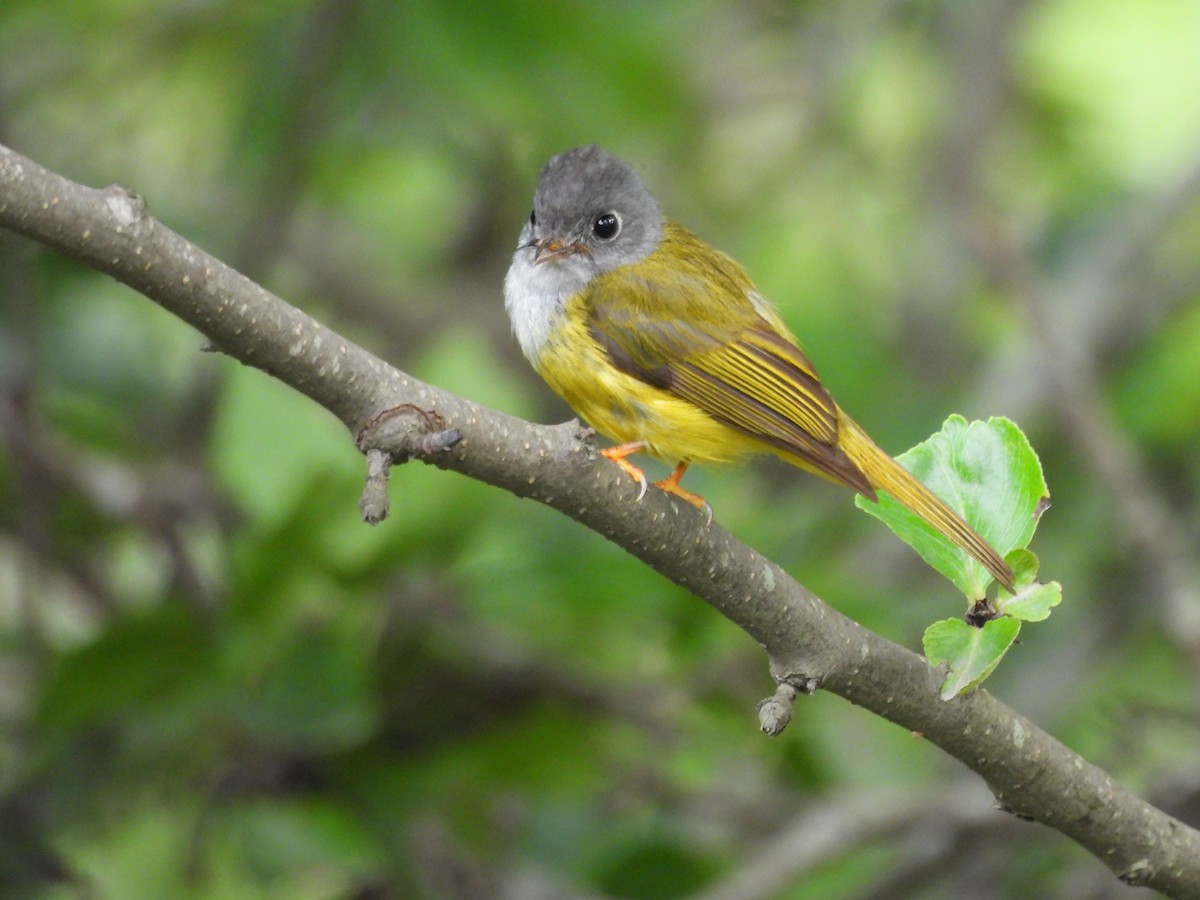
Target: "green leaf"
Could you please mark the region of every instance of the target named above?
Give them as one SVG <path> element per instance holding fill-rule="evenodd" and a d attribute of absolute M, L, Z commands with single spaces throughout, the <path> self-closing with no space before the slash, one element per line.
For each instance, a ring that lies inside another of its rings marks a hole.
<path fill-rule="evenodd" d="M 1005 560 L 1013 570 L 1015 583 L 1018 589 L 1030 585 L 1035 582 L 1040 565 L 1038 558 L 1033 552 L 1027 549 L 1016 549 L 1005 555 Z"/>
<path fill-rule="evenodd" d="M 253 799 L 231 805 L 221 813 L 223 822 L 236 837 L 239 854 L 244 855 L 252 870 L 282 878 L 286 873 L 321 867 L 333 878 L 346 877 L 379 863 L 380 848 L 365 824 L 349 804 L 341 803 L 333 797 L 301 795 Z"/>
<path fill-rule="evenodd" d="M 179 604 L 168 604 L 138 615 L 116 620 L 92 642 L 59 656 L 43 687 L 37 714 L 43 726 L 64 731 L 108 721 L 139 721 L 147 723 L 166 710 L 186 707 L 213 665 L 215 647 L 212 632 Z"/>
<path fill-rule="evenodd" d="M 1023 433 L 1012 421 L 1001 417 L 968 423 L 962 416 L 949 416 L 941 430 L 896 459 L 960 515 L 1003 555 L 1025 547 L 1031 539 L 1048 493 L 1039 460 Z M 971 601 L 983 597 L 992 577 L 981 564 L 889 495 L 881 492 L 878 504 L 858 496 L 858 506 L 882 521 L 920 554 L 926 562 L 953 582 Z"/>
<path fill-rule="evenodd" d="M 1052 608 L 1061 601 L 1061 586 L 1058 582 L 1040 583 L 1035 582 L 1019 588 L 1015 596 L 999 598 L 993 604 L 999 614 L 1026 621 L 1042 621 L 1048 617 Z"/>
<path fill-rule="evenodd" d="M 356 747 L 369 736 L 378 716 L 370 680 L 369 653 L 352 632 L 341 633 L 331 626 L 313 623 L 301 627 L 298 634 L 288 636 L 283 646 L 265 660 L 265 671 L 260 683 L 246 690 L 238 705 L 240 724 L 268 745 L 290 748 L 302 752 L 330 752 Z"/>
<path fill-rule="evenodd" d="M 967 692 L 982 682 L 995 668 L 1016 639 L 1022 625 L 1017 618 L 1005 617 L 986 622 L 982 628 L 973 627 L 958 618 L 935 622 L 927 628 L 923 640 L 924 653 L 933 665 L 947 664 L 948 671 L 941 688 L 941 698 L 947 700 Z"/>

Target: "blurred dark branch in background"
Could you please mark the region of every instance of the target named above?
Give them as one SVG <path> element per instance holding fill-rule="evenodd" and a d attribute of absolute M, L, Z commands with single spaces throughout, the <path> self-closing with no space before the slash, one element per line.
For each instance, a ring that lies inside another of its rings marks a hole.
<path fill-rule="evenodd" d="M 1164 630 L 1192 659 L 1200 673 L 1200 561 L 1196 549 L 1200 540 L 1193 518 L 1177 506 L 1181 499 L 1172 485 L 1153 475 L 1150 466 L 1115 421 L 1113 413 L 1101 389 L 1108 365 L 1121 348 L 1145 335 L 1180 303 L 1200 290 L 1200 266 L 1187 284 L 1158 285 L 1153 258 L 1182 219 L 1200 209 L 1200 163 L 1173 190 L 1130 210 L 1071 261 L 1058 280 L 1047 281 L 1030 269 L 1031 248 L 1017 245 L 1014 238 L 1002 235 L 987 248 L 992 274 L 1006 291 L 1023 302 L 1030 316 L 1025 364 L 1050 388 L 1029 399 L 1029 407 L 1051 415 L 1065 441 L 1072 445 L 1092 472 L 1094 483 L 1108 494 L 1129 553 L 1151 592 L 1159 598 Z"/>
<path fill-rule="evenodd" d="M 1102 388 L 1114 364 L 1200 291 L 1200 263 L 1184 269 L 1162 265 L 1163 249 L 1200 209 L 1200 160 L 1168 191 L 1126 200 L 1095 234 L 1082 238 L 1048 276 L 1030 262 L 1044 258 L 1054 234 L 1013 235 L 999 217 L 989 175 L 1022 92 L 1012 45 L 1033 4 L 1027 0 L 998 0 L 946 8 L 946 26 L 957 33 L 945 42 L 952 93 L 929 166 L 927 196 L 941 227 L 933 231 L 945 243 L 926 280 L 947 303 L 968 292 L 967 279 L 982 270 L 1002 295 L 1013 299 L 1028 314 L 1020 349 L 980 372 L 976 403 L 982 409 L 1001 409 L 1022 422 L 1042 415 L 1087 466 L 1094 483 L 1107 494 L 1134 569 L 1144 578 L 1137 587 L 1156 601 L 1164 631 L 1190 658 L 1200 676 L 1200 535 L 1193 503 L 1158 476 L 1117 421 Z M 943 328 L 928 331 L 951 337 Z"/>

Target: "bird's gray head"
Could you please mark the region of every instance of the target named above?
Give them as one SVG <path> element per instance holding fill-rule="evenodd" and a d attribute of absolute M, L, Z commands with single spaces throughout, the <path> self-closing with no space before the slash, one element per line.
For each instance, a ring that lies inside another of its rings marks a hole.
<path fill-rule="evenodd" d="M 663 218 L 654 199 L 630 166 L 593 145 L 569 150 L 551 159 L 543 168 L 534 200 L 534 210 L 524 227 L 504 285 L 505 303 L 515 334 L 525 354 L 537 364 L 541 351 L 555 328 L 569 298 L 580 294 L 595 277 L 646 257 L 659 245 L 663 234 Z"/>
<path fill-rule="evenodd" d="M 522 233 L 520 245 L 532 253 L 534 264 L 541 264 L 570 257 L 579 266 L 598 274 L 641 259 L 657 247 L 663 236 L 662 216 L 657 203 L 631 166 L 594 145 L 569 150 L 552 158 L 542 169 L 531 216 Z"/>

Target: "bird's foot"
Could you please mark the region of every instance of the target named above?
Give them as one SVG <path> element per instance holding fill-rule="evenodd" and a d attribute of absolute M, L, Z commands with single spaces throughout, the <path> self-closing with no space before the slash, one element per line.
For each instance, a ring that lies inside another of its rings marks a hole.
<path fill-rule="evenodd" d="M 665 492 L 679 497 L 695 507 L 704 511 L 707 517 L 707 524 L 711 524 L 713 517 L 712 507 L 700 496 L 682 488 L 679 483 L 688 466 L 687 462 L 680 462 L 668 477 L 654 483 L 655 487 Z"/>
<path fill-rule="evenodd" d="M 647 489 L 647 480 L 643 471 L 628 461 L 626 457 L 646 449 L 646 443 L 642 440 L 600 450 L 601 454 L 618 465 L 633 480 L 639 483 L 640 489 L 637 500 L 641 500 L 645 496 Z"/>

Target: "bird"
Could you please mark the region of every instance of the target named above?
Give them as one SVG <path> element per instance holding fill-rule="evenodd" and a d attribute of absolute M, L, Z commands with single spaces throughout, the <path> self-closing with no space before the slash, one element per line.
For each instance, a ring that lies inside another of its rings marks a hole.
<path fill-rule="evenodd" d="M 655 487 L 700 508 L 709 508 L 703 499 L 680 485 L 683 474 L 692 463 L 723 463 L 766 452 L 875 501 L 883 490 L 983 565 L 1000 584 L 1015 593 L 1013 571 L 996 550 L 940 498 L 878 446 L 835 401 L 797 339 L 740 264 L 663 214 L 656 200 L 632 166 L 595 145 L 572 148 L 551 158 L 541 170 L 530 216 L 522 228 L 504 283 L 505 307 L 522 352 L 542 379 L 591 427 L 617 443 L 600 451 L 646 490 L 646 475 L 628 458 L 641 452 L 676 465 Z"/>

